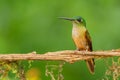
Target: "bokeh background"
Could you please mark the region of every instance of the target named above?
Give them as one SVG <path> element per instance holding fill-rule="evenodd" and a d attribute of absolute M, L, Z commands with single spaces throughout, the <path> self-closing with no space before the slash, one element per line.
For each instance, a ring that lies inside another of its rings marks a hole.
<path fill-rule="evenodd" d="M 26 53 L 34 51 L 37 51 L 37 53 L 44 53 L 50 51 L 66 50 L 71 49 L 69 50 L 74 50 L 75 48 L 74 44 L 71 38 L 71 34 L 72 26 L 71 22 L 58 19 L 58 17 L 68 17 L 81 16 L 86 19 L 87 24 L 87 28 L 89 31 L 92 38 L 93 44 L 93 49 L 96 50 L 105 50 L 116 49 L 120 48 L 120 0 L 0 0 L 0 53 Z M 97 59 L 99 60 L 95 60 L 96 64 L 95 70 L 95 74 L 91 75 L 88 70 L 84 61 L 77 62 L 73 64 L 66 63 L 63 68 L 63 70 L 62 74 L 64 75 L 64 79 L 67 80 L 101 80 L 104 76 L 106 69 L 107 69 L 106 64 L 106 59 Z M 44 74 L 45 72 L 45 68 L 46 62 L 42 61 L 38 62 L 37 61 L 33 63 L 32 64 L 32 72 L 34 72 L 41 77 L 37 80 L 48 80 Z M 27 73 L 31 72 L 29 70 L 28 68 Z M 29 75 L 31 74 L 26 74 Z"/>

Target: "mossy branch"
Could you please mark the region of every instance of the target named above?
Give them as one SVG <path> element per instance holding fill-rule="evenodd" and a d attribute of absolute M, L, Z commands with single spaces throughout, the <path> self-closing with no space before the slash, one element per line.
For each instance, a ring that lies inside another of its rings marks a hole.
<path fill-rule="evenodd" d="M 22 60 L 48 60 L 57 61 L 55 60 L 61 61 L 65 61 L 71 63 L 73 63 L 80 60 L 86 60 L 91 58 L 95 58 L 108 57 L 116 56 L 120 56 L 120 49 L 115 50 L 103 51 L 96 51 L 90 52 L 86 51 L 82 51 L 68 50 L 59 51 L 53 52 L 49 52 L 42 54 L 36 54 L 36 52 L 32 52 L 27 54 L 18 54 L 20 53 L 12 54 L 0 54 L 0 61 L 9 60 L 7 61 Z"/>

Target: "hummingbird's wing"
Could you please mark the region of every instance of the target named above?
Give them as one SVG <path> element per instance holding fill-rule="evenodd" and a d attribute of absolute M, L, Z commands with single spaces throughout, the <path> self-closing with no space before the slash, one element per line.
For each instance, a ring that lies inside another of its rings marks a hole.
<path fill-rule="evenodd" d="M 92 47 L 92 41 L 88 31 L 86 29 L 85 36 L 85 37 L 87 41 L 85 42 L 87 42 L 88 50 L 88 51 L 92 51 L 93 50 Z"/>
<path fill-rule="evenodd" d="M 88 51 L 92 51 L 92 41 L 88 31 L 86 29 L 85 36 L 85 37 L 87 41 Z M 94 59 L 88 59 L 90 60 L 86 60 L 87 65 L 89 70 L 90 70 L 91 73 L 94 73 L 94 66 L 95 64 Z"/>

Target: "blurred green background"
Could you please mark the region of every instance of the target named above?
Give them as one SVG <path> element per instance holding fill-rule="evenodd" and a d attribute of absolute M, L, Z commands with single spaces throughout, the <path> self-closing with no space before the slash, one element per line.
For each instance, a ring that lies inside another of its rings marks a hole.
<path fill-rule="evenodd" d="M 67 50 L 69 49 L 74 50 L 75 48 L 74 44 L 72 40 L 71 35 L 72 26 L 71 22 L 66 21 L 58 19 L 57 17 L 68 17 L 81 16 L 86 19 L 87 24 L 87 28 L 89 31 L 92 38 L 93 44 L 93 49 L 96 50 L 107 50 L 120 48 L 120 0 L 0 0 L 0 53 L 26 53 L 34 51 L 36 51 L 39 53 L 44 53 L 50 51 Z M 96 60 L 95 75 L 91 75 L 88 70 L 84 61 L 77 62 L 73 64 L 66 63 L 64 66 L 63 71 L 64 79 L 67 80 L 101 80 L 104 75 L 106 70 L 105 61 L 104 59 L 98 59 L 100 60 Z M 34 67 L 40 70 L 41 78 L 41 80 L 47 80 L 47 79 L 44 74 L 46 62 L 42 61 L 38 62 L 34 62 L 32 66 L 34 69 Z"/>

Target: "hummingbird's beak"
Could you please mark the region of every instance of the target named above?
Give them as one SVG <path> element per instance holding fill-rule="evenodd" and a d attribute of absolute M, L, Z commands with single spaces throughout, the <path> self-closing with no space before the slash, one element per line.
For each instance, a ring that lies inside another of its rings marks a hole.
<path fill-rule="evenodd" d="M 76 19 L 64 17 L 58 17 L 61 19 L 72 21 L 74 21 Z"/>

